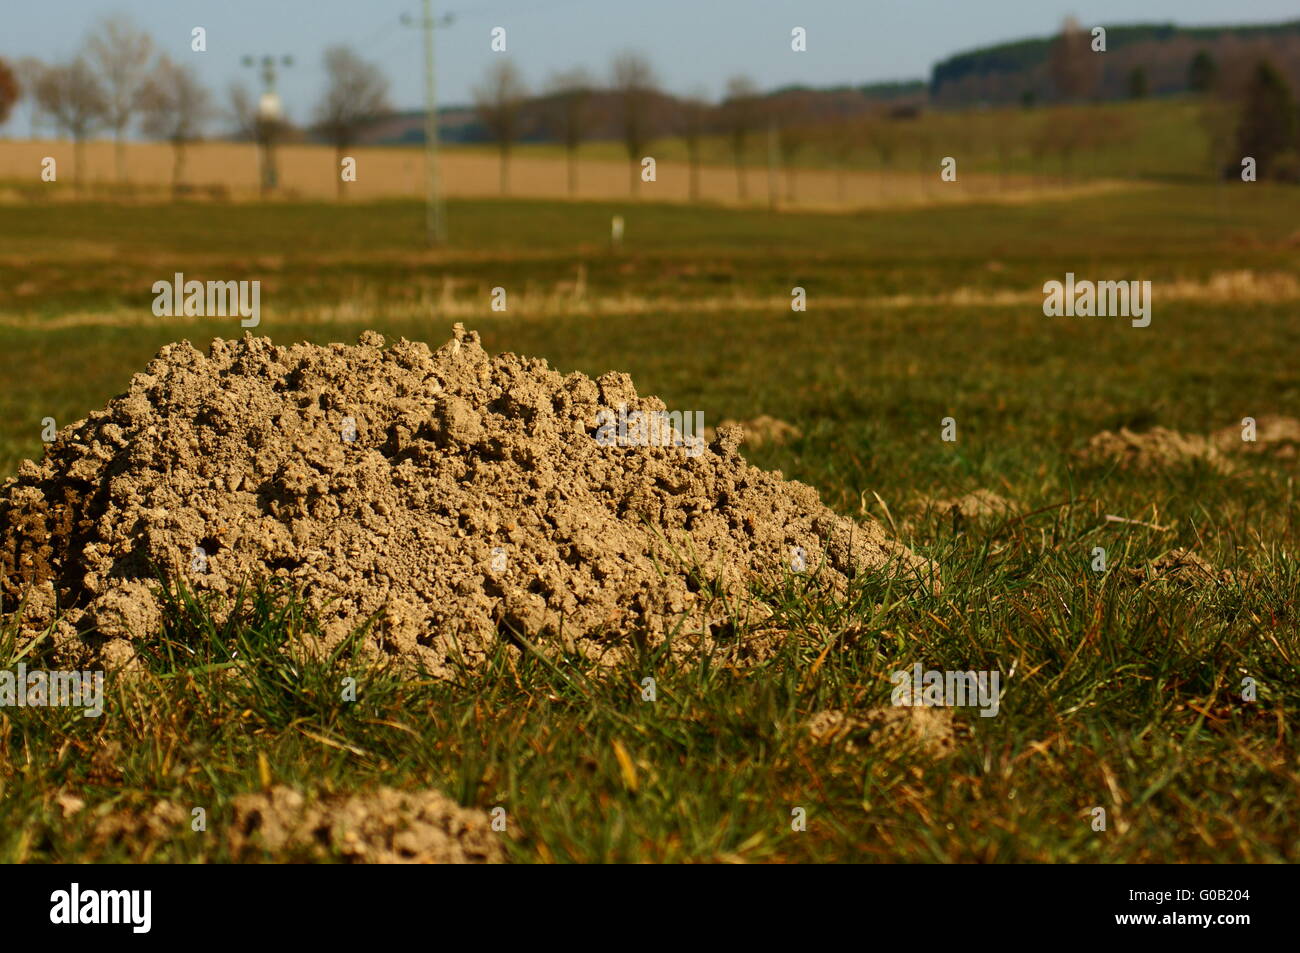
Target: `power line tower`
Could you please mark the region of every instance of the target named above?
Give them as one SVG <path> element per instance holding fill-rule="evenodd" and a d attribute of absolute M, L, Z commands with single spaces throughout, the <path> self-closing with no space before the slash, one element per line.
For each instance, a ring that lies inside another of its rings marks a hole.
<path fill-rule="evenodd" d="M 265 55 L 260 58 L 263 91 L 258 102 L 254 119 L 256 136 L 259 152 L 262 195 L 269 195 L 278 185 L 278 175 L 275 161 L 274 140 L 284 123 L 284 113 L 282 101 L 276 89 L 277 74 L 276 70 L 277 62 L 275 56 Z M 244 55 L 241 63 L 246 67 L 253 67 L 260 61 L 252 55 Z M 293 66 L 293 58 L 287 54 L 279 58 L 279 65 L 286 68 Z"/>
<path fill-rule="evenodd" d="M 448 26 L 455 20 L 453 14 L 447 14 L 435 20 L 432 11 L 432 0 L 423 0 L 423 12 L 420 23 L 424 31 L 425 85 L 426 112 L 425 119 L 425 141 L 427 184 L 426 193 L 426 221 L 427 239 L 430 246 L 443 245 L 447 239 L 445 208 L 442 196 L 438 153 L 439 141 L 436 89 L 434 32 L 437 25 Z M 410 27 L 416 20 L 409 14 L 403 14 L 400 22 Z"/>

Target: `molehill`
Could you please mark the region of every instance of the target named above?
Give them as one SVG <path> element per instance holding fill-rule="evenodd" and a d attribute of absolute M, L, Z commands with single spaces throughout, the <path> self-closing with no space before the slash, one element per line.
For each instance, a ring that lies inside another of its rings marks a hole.
<path fill-rule="evenodd" d="M 715 651 L 733 638 L 733 616 L 765 617 L 753 583 L 799 570 L 838 592 L 864 571 L 899 572 L 918 585 L 935 585 L 933 567 L 869 522 L 859 524 L 824 507 L 814 489 L 751 466 L 738 454 L 742 430 L 723 426 L 706 448 L 681 446 L 681 437 L 611 443 L 597 439 L 600 410 L 665 411 L 657 397 L 640 398 L 626 373 L 560 375 L 541 360 L 485 353 L 476 334 L 457 326 L 453 339 L 437 350 L 405 339 L 385 349 L 383 337 L 367 331 L 357 344 L 275 346 L 269 339 L 215 340 L 206 356 L 187 342 L 168 345 L 103 409 L 60 431 L 40 464 L 28 461 L 0 489 L 0 580 L 7 610 L 24 600 L 21 629 L 27 638 L 50 630 L 56 656 L 70 663 L 128 664 L 161 624 L 158 578 L 179 579 L 220 608 L 244 585 L 279 576 L 300 592 L 321 623 L 327 648 L 370 621 L 364 648 L 446 676 L 458 664 L 479 665 L 498 640 L 609 662 L 671 637 L 673 648 Z"/>

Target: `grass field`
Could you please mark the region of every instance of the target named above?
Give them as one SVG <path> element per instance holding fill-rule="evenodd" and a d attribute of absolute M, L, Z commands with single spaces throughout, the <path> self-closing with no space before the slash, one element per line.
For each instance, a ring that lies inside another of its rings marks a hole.
<path fill-rule="evenodd" d="M 42 417 L 67 425 L 119 392 L 164 342 L 239 335 L 237 320 L 155 319 L 150 310 L 152 282 L 185 277 L 262 280 L 262 332 L 277 340 L 353 341 L 364 328 L 441 344 L 455 320 L 481 331 L 485 347 L 543 357 L 563 371 L 623 370 L 673 408 L 702 409 L 708 422 L 767 413 L 803 428 L 801 439 L 748 452 L 752 462 L 815 486 L 837 511 L 879 519 L 941 567 L 942 593 L 909 595 L 868 577 L 844 604 L 813 600 L 793 582 L 770 596 L 789 635 L 779 656 L 757 670 L 674 666 L 662 659 L 604 676 L 508 657 L 457 685 L 415 683 L 339 660 L 288 659 L 279 648 L 310 621 L 270 593 L 225 630 L 179 600 L 168 625 L 200 643 L 215 671 L 177 671 L 161 659 L 139 678 L 113 680 L 104 718 L 51 709 L 0 710 L 0 860 L 224 860 L 231 797 L 283 781 L 313 792 L 437 785 L 468 806 L 504 807 L 517 827 L 507 846 L 515 861 L 1297 861 L 1300 568 L 1294 461 L 1249 458 L 1226 475 L 1196 464 L 1137 474 L 1081 465 L 1069 454 L 1100 429 L 1160 425 L 1200 434 L 1268 413 L 1299 415 L 1300 192 L 1263 185 L 1147 184 L 1120 192 L 992 206 L 978 204 L 825 215 L 653 204 L 453 201 L 449 250 L 422 251 L 423 208 L 415 204 L 135 205 L 80 203 L 0 206 L 0 473 L 39 453 Z M 888 745 L 855 751 L 812 743 L 802 726 L 813 712 L 888 705 L 891 671 L 924 668 L 1002 671 L 1005 691 L 997 718 L 959 709 L 963 738 L 943 759 Z M 1121 318 L 1044 318 L 1041 285 L 1066 275 L 1153 282 L 1152 325 L 1138 330 Z M 1130 580 L 1129 571 L 1178 546 L 1239 573 L 1229 585 L 1184 586 Z M 102 816 L 143 817 L 159 799 L 208 811 L 208 832 L 104 836 Z M 923 502 L 988 488 L 1022 504 L 1022 516 L 955 525 Z M 334 701 L 343 674 L 362 682 L 357 705 Z M 627 217 L 627 247 L 608 249 L 613 214 Z M 640 679 L 655 675 L 659 700 L 642 702 Z M 487 306 L 495 286 L 510 293 L 505 314 Z M 807 289 L 808 311 L 790 311 L 792 287 Z M 1244 676 L 1259 682 L 1258 701 L 1240 699 Z M 19 649 L 0 641 L 0 667 L 12 667 Z M 957 442 L 940 440 L 942 418 L 957 420 Z M 1096 546 L 1109 554 L 1105 574 L 1090 569 Z M 792 809 L 807 811 L 807 831 L 791 830 Z M 1093 808 L 1107 810 L 1107 830 L 1093 831 Z"/>

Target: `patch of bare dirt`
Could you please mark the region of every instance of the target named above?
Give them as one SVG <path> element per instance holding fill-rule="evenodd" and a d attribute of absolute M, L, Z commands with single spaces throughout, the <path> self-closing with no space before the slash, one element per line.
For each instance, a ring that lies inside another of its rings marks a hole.
<path fill-rule="evenodd" d="M 718 431 L 726 427 L 738 427 L 744 432 L 744 445 L 755 448 L 765 445 L 781 445 L 802 437 L 802 431 L 797 427 L 787 422 L 768 415 L 760 415 L 752 419 L 739 421 L 728 419 L 721 422 L 717 428 L 706 427 L 704 431 L 705 440 L 711 441 L 715 439 Z"/>
<path fill-rule="evenodd" d="M 385 349 L 383 337 L 367 332 L 357 346 L 275 345 L 268 339 L 215 340 L 205 355 L 186 342 L 169 345 L 107 407 L 60 431 L 40 464 L 27 461 L 0 488 L 0 589 L 8 606 L 27 598 L 24 621 L 28 638 L 56 621 L 55 652 L 72 664 L 128 665 L 134 656 L 133 640 L 155 637 L 161 620 L 157 576 L 180 577 L 192 591 L 229 605 L 243 583 L 276 576 L 300 591 L 324 630 L 322 649 L 335 647 L 367 619 L 376 619 L 362 648 L 447 677 L 461 664 L 479 665 L 505 634 L 511 640 L 605 664 L 635 655 L 638 643 L 661 645 L 674 631 L 674 651 L 716 651 L 731 627 L 735 607 L 759 621 L 770 613 L 750 594 L 753 579 L 783 572 L 797 547 L 820 586 L 841 593 L 858 573 L 893 571 L 933 580 L 933 566 L 887 536 L 878 523 L 843 518 L 822 505 L 815 489 L 750 466 L 739 454 L 740 429 L 721 426 L 708 446 L 687 447 L 669 427 L 647 428 L 639 442 L 600 431 L 600 411 L 664 412 L 662 400 L 639 396 L 626 373 L 560 375 L 540 360 L 484 352 L 477 335 L 457 327 L 456 336 L 436 351 L 405 340 Z"/>
<path fill-rule="evenodd" d="M 1141 472 L 1152 472 L 1200 462 L 1215 469 L 1223 470 L 1227 468 L 1226 462 L 1210 440 L 1202 436 L 1184 434 L 1161 427 L 1155 427 L 1148 431 L 1136 432 L 1122 427 L 1118 432 L 1104 431 L 1093 436 L 1085 447 L 1076 453 L 1076 459 L 1089 466 L 1115 466 L 1120 469 Z"/>
<path fill-rule="evenodd" d="M 383 787 L 371 793 L 309 800 L 292 788 L 278 785 L 267 792 L 234 797 L 234 818 L 230 836 L 231 852 L 238 858 L 260 847 L 276 854 L 286 851 L 305 852 L 322 861 L 338 853 L 346 862 L 384 864 L 417 863 L 448 864 L 503 863 L 506 858 L 500 833 L 492 830 L 490 817 L 482 810 L 463 808 L 436 790 L 408 792 Z"/>

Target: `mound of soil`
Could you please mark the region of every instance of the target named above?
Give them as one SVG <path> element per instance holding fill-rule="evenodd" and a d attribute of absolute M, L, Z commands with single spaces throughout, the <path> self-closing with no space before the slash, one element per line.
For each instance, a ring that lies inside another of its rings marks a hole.
<path fill-rule="evenodd" d="M 230 835 L 231 849 L 237 858 L 258 845 L 274 853 L 288 850 L 305 851 L 326 860 L 334 850 L 351 863 L 504 863 L 505 853 L 500 838 L 484 811 L 462 807 L 436 790 L 405 792 L 385 787 L 364 795 L 336 796 L 311 803 L 291 787 L 277 786 L 263 794 L 246 794 L 233 798 L 234 820 Z"/>
<path fill-rule="evenodd" d="M 1118 432 L 1104 431 L 1093 436 L 1085 447 L 1075 457 L 1088 466 L 1115 466 L 1123 470 L 1150 472 L 1201 462 L 1215 469 L 1226 469 L 1226 463 L 1207 437 L 1188 435 L 1161 427 L 1155 427 L 1148 431 L 1138 433 L 1122 427 Z"/>
<path fill-rule="evenodd" d="M 871 523 L 856 523 L 825 508 L 812 488 L 751 467 L 738 453 L 740 430 L 722 427 L 707 448 L 687 442 L 667 425 L 613 432 L 598 421 L 600 411 L 662 412 L 661 400 L 639 397 L 627 374 L 561 376 L 540 360 L 485 353 L 476 334 L 457 326 L 455 337 L 438 350 L 404 340 L 385 350 L 383 338 L 368 331 L 357 346 L 275 345 L 265 337 L 213 342 L 206 356 L 186 342 L 169 345 L 107 407 L 60 431 L 41 464 L 28 461 L 0 489 L 0 585 L 7 607 L 25 598 L 24 625 L 29 636 L 53 624 L 56 649 L 64 658 L 124 665 L 134 657 L 133 640 L 153 637 L 160 623 L 159 573 L 228 604 L 244 583 L 277 576 L 299 590 L 322 625 L 327 649 L 371 619 L 366 647 L 442 675 L 482 661 L 505 632 L 517 641 L 611 662 L 674 635 L 674 648 L 711 651 L 731 637 L 732 609 L 764 611 L 751 595 L 753 580 L 788 573 L 796 546 L 821 585 L 841 592 L 857 574 L 895 569 L 931 584 L 934 569 Z"/>
<path fill-rule="evenodd" d="M 134 799 L 126 799 L 116 810 L 96 818 L 91 827 L 91 842 L 97 849 L 118 846 L 124 847 L 132 853 L 134 859 L 145 862 L 161 844 L 191 830 L 191 813 L 180 805 L 165 799 L 146 805 L 132 803 Z M 64 794 L 58 799 L 65 818 L 76 814 L 85 808 L 85 803 L 75 796 Z"/>

